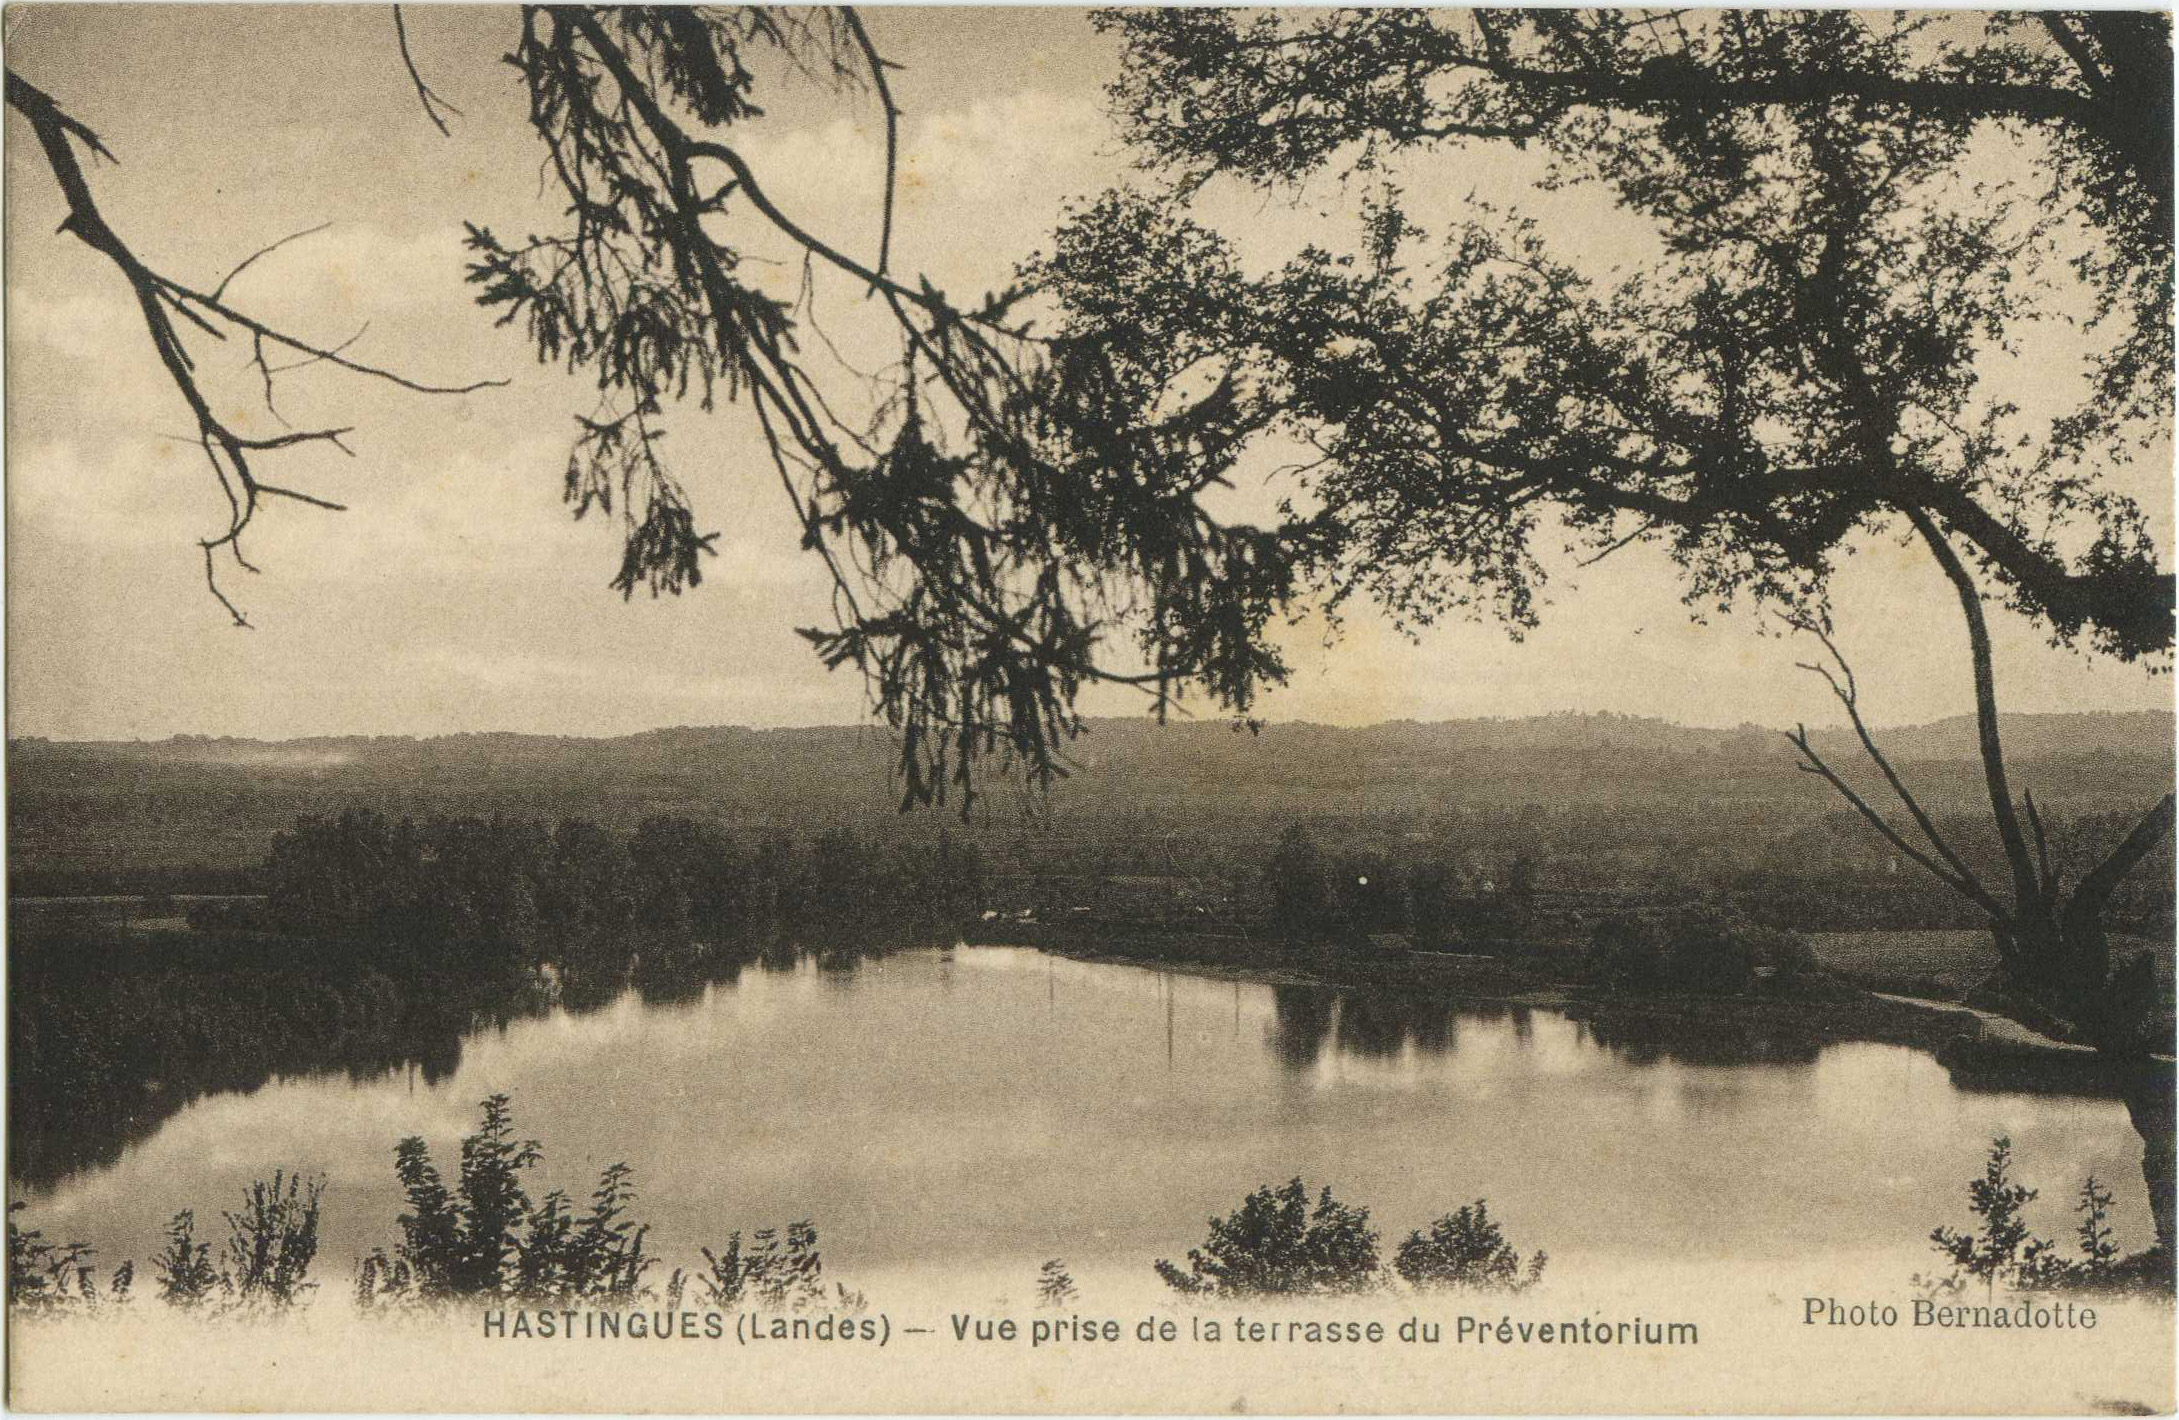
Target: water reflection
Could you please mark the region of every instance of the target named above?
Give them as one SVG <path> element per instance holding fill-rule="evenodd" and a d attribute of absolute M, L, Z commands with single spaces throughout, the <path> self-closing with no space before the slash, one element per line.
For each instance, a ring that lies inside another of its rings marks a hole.
<path fill-rule="evenodd" d="M 1199 1239 L 1203 1222 L 1259 1184 L 1301 1174 L 1366 1204 L 1387 1233 L 1400 1232 L 1483 1195 L 1511 1233 L 1549 1247 L 1560 1266 L 1712 1256 L 1787 1262 L 1891 1249 L 1903 1275 L 1923 1264 L 1927 1228 L 1960 1212 L 1959 1192 L 1995 1133 L 2011 1134 L 2024 1176 L 2057 1203 L 2035 1226 L 2063 1233 L 2063 1200 L 2083 1175 L 2137 1180 L 2140 1145 L 2118 1103 L 1958 1090 L 1927 1054 L 1881 1045 L 1790 1046 L 1736 1037 L 1715 1048 L 1541 1008 L 1448 1006 L 1384 995 L 1214 980 L 996 947 L 906 952 L 881 958 L 775 945 L 700 982 L 638 976 L 603 1001 L 511 1014 L 418 1045 L 415 1067 L 278 1076 L 178 1103 L 105 1157 L 35 1187 L 38 1227 L 95 1243 L 111 1258 L 149 1258 L 172 1211 L 226 1207 L 248 1179 L 281 1164 L 329 1174 L 324 1255 L 334 1267 L 393 1237 L 402 1202 L 390 1167 L 393 1141 L 413 1132 L 449 1152 L 488 1092 L 510 1091 L 522 1133 L 546 1142 L 545 1187 L 578 1186 L 615 1159 L 632 1163 L 660 1253 L 681 1262 L 734 1229 L 813 1217 L 841 1274 L 943 1259 L 1033 1274 L 1042 1257 L 1138 1266 Z M 2138 1187 L 2120 1189 L 2120 1236 L 2139 1247 L 2149 1230 Z"/>
<path fill-rule="evenodd" d="M 33 1191 L 48 1189 L 81 1172 L 107 1168 L 196 1100 L 224 1094 L 247 1095 L 282 1082 L 326 1077 L 366 1086 L 393 1075 L 435 1086 L 460 1072 L 466 1040 L 555 1010 L 578 1014 L 604 1011 L 627 997 L 656 1009 L 693 1005 L 718 986 L 732 987 L 747 970 L 791 974 L 810 964 L 830 979 L 848 981 L 862 963 L 888 947 L 806 943 L 775 932 L 694 950 L 636 952 L 621 968 L 601 971 L 568 970 L 494 985 L 429 977 L 399 981 L 374 971 L 351 977 L 315 977 L 302 973 L 195 973 L 173 970 L 47 972 L 59 980 L 11 981 L 8 1097 L 10 1182 Z M 148 999 L 170 1016 L 201 1016 L 207 1023 L 184 1050 L 137 1027 Z"/>
<path fill-rule="evenodd" d="M 1587 1017 L 1583 1026 L 1589 1039 L 1632 1066 L 1648 1066 L 1666 1062 L 1704 1066 L 1806 1065 L 1816 1062 L 1823 1050 L 1821 1040 L 1759 1024 L 1729 1020 L 1691 1021 L 1683 1018 L 1612 1012 L 1604 1008 Z"/>
<path fill-rule="evenodd" d="M 1393 1060 L 1410 1051 L 1433 1057 L 1458 1051 L 1463 1023 L 1503 1025 L 1515 1043 L 1526 1046 L 1535 1040 L 1534 1008 L 1514 1003 L 1445 1003 L 1385 992 L 1345 991 L 1302 985 L 1271 986 L 1273 1017 L 1264 1035 L 1271 1052 L 1296 1071 L 1316 1069 L 1328 1049 L 1361 1060 Z M 1601 1008 L 1592 1008 L 1578 1024 L 1578 1038 L 1630 1066 L 1643 1067 L 1667 1063 L 1709 1066 L 1808 1065 L 1817 1060 L 1823 1048 L 1820 1039 L 1767 1025 L 1723 1019 L 1698 1021 Z M 1973 1088 L 1965 1072 L 1954 1071 L 1965 1087 Z M 2078 1088 L 2050 1093 L 2084 1093 Z"/>
<path fill-rule="evenodd" d="M 1269 987 L 1274 1014 L 1265 1039 L 1276 1057 L 1291 1069 L 1302 1070 L 1314 1065 L 1327 1042 L 1332 1038 L 1338 994 L 1319 987 L 1280 984 Z"/>

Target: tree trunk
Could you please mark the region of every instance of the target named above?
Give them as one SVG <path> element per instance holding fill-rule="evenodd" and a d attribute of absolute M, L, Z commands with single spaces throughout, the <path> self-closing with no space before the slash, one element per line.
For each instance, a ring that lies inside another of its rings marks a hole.
<path fill-rule="evenodd" d="M 2146 1060 L 2120 1064 L 2122 1093 L 2134 1127 L 2143 1142 L 2142 1170 L 2154 1221 L 2157 1244 L 2168 1260 L 2173 1256 L 2175 1192 L 2175 1157 L 2179 1157 L 2179 1134 L 2175 1134 L 2175 1072 L 2171 1064 Z"/>
<path fill-rule="evenodd" d="M 1978 586 L 1945 535 L 1925 509 L 1901 506 L 1956 590 L 1969 636 L 1979 745 L 1992 816 L 2014 885 L 2012 910 L 1991 913 L 2000 959 L 1997 1009 L 2035 1030 L 2095 1047 L 2115 1074 L 2143 1149 L 2142 1170 L 2160 1250 L 2168 1268 L 2173 1259 L 2175 1154 L 2174 1067 L 2151 1058 L 2157 991 L 2154 959 L 2147 954 L 2113 967 L 2103 916 L 2118 884 L 2172 832 L 2179 810 L 2167 792 L 2119 846 L 2066 893 L 2049 859 L 2048 844 L 2032 796 L 2025 802 L 2033 849 L 2012 798 L 2003 756 L 1991 644 Z M 2169 616 L 2168 601 L 2157 614 Z"/>

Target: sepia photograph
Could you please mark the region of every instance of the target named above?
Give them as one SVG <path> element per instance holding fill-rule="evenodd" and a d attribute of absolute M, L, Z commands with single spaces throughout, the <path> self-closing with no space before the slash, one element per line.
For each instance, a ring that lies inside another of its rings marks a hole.
<path fill-rule="evenodd" d="M 882 1414 L 2172 1414 L 2175 1409 L 2173 50 L 2169 10 L 602 6 L 32 3 L 5 8 L 6 1404 L 20 1411 Z"/>

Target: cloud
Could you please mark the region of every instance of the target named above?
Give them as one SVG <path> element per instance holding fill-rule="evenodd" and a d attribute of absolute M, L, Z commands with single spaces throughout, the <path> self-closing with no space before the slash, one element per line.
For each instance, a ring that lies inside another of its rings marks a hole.
<path fill-rule="evenodd" d="M 595 692 L 607 675 L 614 693 L 653 707 L 693 705 L 711 708 L 754 704 L 780 693 L 781 676 L 735 672 L 699 663 L 683 668 L 654 665 L 630 668 L 602 665 L 601 657 L 514 650 L 496 651 L 431 647 L 402 657 L 408 671 L 469 683 L 491 692 L 543 697 Z"/>
<path fill-rule="evenodd" d="M 943 287 L 982 288 L 1006 284 L 1015 261 L 1044 243 L 1066 199 L 1110 180 L 1119 166 L 1082 141 L 1085 134 L 1103 132 L 1103 120 L 1091 100 L 1032 89 L 987 98 L 910 118 L 904 131 L 898 172 L 893 253 L 895 270 L 928 274 Z M 753 134 L 743 145 L 766 190 L 794 220 L 865 261 L 874 259 L 884 164 L 884 133 L 872 124 L 842 118 L 774 134 Z"/>

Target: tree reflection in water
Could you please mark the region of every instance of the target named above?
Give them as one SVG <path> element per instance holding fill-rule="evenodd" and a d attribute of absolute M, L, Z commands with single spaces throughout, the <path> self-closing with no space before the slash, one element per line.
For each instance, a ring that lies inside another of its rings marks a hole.
<path fill-rule="evenodd" d="M 1534 1038 L 1533 1011 L 1523 1005 L 1494 1002 L 1450 1002 L 1385 992 L 1346 991 L 1282 983 L 1270 987 L 1273 1011 L 1265 1036 L 1270 1049 L 1291 1070 L 1313 1067 L 1328 1048 L 1347 1058 L 1389 1061 L 1410 1050 L 1424 1056 L 1444 1056 L 1459 1050 L 1461 1023 L 1507 1023 L 1517 1048 L 1528 1048 Z M 1713 1018 L 1660 1017 L 1600 1010 L 1578 1024 L 1578 1040 L 1627 1064 L 1640 1067 L 1665 1063 L 1700 1066 L 1805 1065 L 1815 1061 L 1823 1047 L 1820 1038 L 1767 1024 L 1736 1021 L 1722 1014 Z"/>
<path fill-rule="evenodd" d="M 1460 1021 L 1510 1021 L 1515 1039 L 1525 1045 L 1532 1037 L 1530 1014 L 1526 1007 L 1500 1003 L 1466 1002 L 1455 1005 L 1445 1001 L 1390 992 L 1346 991 L 1291 984 L 1271 985 L 1273 1014 L 1265 1035 L 1270 1049 L 1288 1068 L 1300 1070 L 1314 1065 L 1328 1046 L 1344 1056 L 1367 1060 L 1393 1060 L 1409 1049 L 1427 1056 L 1449 1055 L 1458 1049 Z"/>
<path fill-rule="evenodd" d="M 360 1084 L 400 1075 L 432 1087 L 459 1071 L 466 1035 L 558 1009 L 581 1016 L 602 1010 L 632 991 L 648 1007 L 694 1005 L 713 985 L 732 985 L 747 968 L 790 973 L 807 960 L 836 982 L 850 977 L 865 959 L 903 945 L 839 946 L 859 934 L 843 931 L 819 948 L 774 932 L 722 947 L 637 951 L 619 970 L 563 970 L 494 983 L 433 977 L 401 980 L 376 972 L 142 970 L 53 972 L 11 982 L 8 1099 L 11 1184 L 42 1193 L 81 1173 L 109 1167 L 194 1101 L 216 1094 L 249 1094 L 278 1079 L 338 1076 Z M 201 1027 L 181 1034 L 193 1018 Z"/>
<path fill-rule="evenodd" d="M 1644 1066 L 1666 1063 L 1692 1066 L 1805 1065 L 1814 1063 L 1824 1047 L 1821 1038 L 1768 1025 L 1738 1021 L 1724 1015 L 1710 1018 L 1660 1017 L 1600 1010 L 1580 1023 L 1584 1038 L 1629 1065 Z"/>

